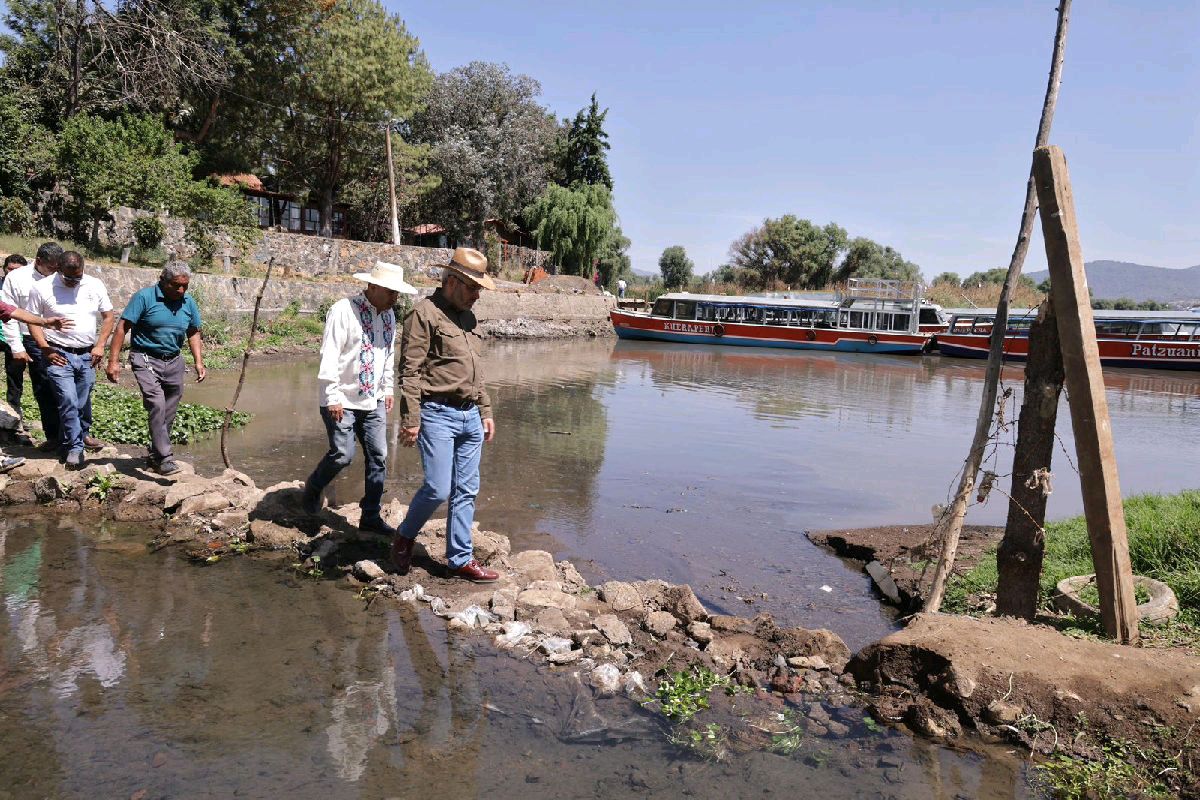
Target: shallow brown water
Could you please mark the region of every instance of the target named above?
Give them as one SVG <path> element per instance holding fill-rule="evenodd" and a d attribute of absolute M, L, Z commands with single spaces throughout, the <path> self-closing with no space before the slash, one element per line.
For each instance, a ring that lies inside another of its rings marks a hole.
<path fill-rule="evenodd" d="M 0 798 L 373 798 L 394 797 L 473 798 L 750 797 L 1012 798 L 1028 796 L 1020 763 L 997 749 L 988 756 L 940 749 L 895 732 L 860 733 L 849 741 L 810 737 L 790 756 L 754 752 L 709 763 L 668 743 L 660 719 L 624 698 L 600 702 L 596 711 L 622 728 L 621 737 L 580 737 L 578 687 L 568 676 L 495 651 L 477 637 L 451 635 L 438 618 L 383 602 L 366 609 L 353 592 L 330 581 L 297 580 L 283 564 L 234 559 L 199 568 L 169 552 L 147 553 L 141 531 L 10 516 L 0 520 L 0 740 Z"/>

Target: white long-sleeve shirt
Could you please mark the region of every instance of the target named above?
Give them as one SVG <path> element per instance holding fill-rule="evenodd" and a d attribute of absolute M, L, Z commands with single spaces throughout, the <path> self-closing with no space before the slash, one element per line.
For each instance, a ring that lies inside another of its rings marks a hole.
<path fill-rule="evenodd" d="M 319 402 L 322 407 L 339 405 L 346 409 L 373 411 L 381 398 L 394 396 L 394 351 L 396 322 L 391 309 L 381 313 L 368 303 L 371 320 L 371 341 L 374 359 L 374 389 L 364 396 L 359 387 L 359 357 L 363 344 L 363 325 L 355 306 L 348 297 L 333 304 L 327 315 L 321 349 L 321 358 L 318 375 L 319 389 Z M 385 328 L 390 330 L 390 336 L 385 336 Z"/>
<path fill-rule="evenodd" d="M 28 264 L 10 272 L 5 279 L 0 291 L 0 300 L 29 312 L 29 297 L 35 282 L 46 277 L 37 272 L 33 264 Z M 13 319 L 2 325 L 5 341 L 14 353 L 26 352 L 21 337 L 29 335 L 28 325 Z"/>

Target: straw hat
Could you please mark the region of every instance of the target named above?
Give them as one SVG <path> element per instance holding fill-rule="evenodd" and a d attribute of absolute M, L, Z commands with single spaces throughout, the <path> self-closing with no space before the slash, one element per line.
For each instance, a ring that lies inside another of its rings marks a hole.
<path fill-rule="evenodd" d="M 487 273 L 488 262 L 486 257 L 478 250 L 460 247 L 454 250 L 451 260 L 445 267 L 455 272 L 459 276 L 485 289 L 492 290 L 496 288 L 492 279 Z"/>
<path fill-rule="evenodd" d="M 377 260 L 372 271 L 368 273 L 354 273 L 353 278 L 405 294 L 414 295 L 418 292 L 416 288 L 405 282 L 401 266 Z"/>

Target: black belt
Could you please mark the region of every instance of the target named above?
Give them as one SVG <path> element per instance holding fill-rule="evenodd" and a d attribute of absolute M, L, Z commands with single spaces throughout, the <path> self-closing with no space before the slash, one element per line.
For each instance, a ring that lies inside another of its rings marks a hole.
<path fill-rule="evenodd" d="M 89 354 L 92 350 L 92 346 L 74 347 L 53 344 L 49 344 L 46 349 L 55 350 L 71 353 L 77 355 Z"/>
<path fill-rule="evenodd" d="M 168 355 L 161 355 L 147 350 L 141 349 L 131 348 L 131 353 L 138 353 L 163 361 L 171 361 L 178 357 L 181 351 L 176 351 L 172 354 Z"/>
<path fill-rule="evenodd" d="M 441 395 L 426 395 L 421 398 L 421 402 L 435 402 L 450 407 L 462 410 L 468 410 L 476 405 L 475 400 L 457 398 Z"/>

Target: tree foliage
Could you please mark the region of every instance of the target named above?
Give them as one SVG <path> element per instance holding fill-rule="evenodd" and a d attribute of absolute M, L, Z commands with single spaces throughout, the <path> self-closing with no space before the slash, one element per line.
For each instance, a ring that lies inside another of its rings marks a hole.
<path fill-rule="evenodd" d="M 836 279 L 840 281 L 850 278 L 897 280 L 914 282 L 921 280 L 921 272 L 917 265 L 904 259 L 899 252 L 888 246 L 883 246 L 863 236 L 850 240 L 845 257 L 837 270 Z"/>
<path fill-rule="evenodd" d="M 737 239 L 730 248 L 730 265 L 743 274 L 740 280 L 744 285 L 767 287 L 783 284 L 795 288 L 821 288 L 833 279 L 839 258 L 847 248 L 847 232 L 833 222 L 820 227 L 808 220 L 789 215 L 776 219 L 765 219 L 763 224 Z"/>
<path fill-rule="evenodd" d="M 430 166 L 441 178 L 441 187 L 427 196 L 421 206 L 427 221 L 442 223 L 456 238 L 482 244 L 484 222 L 491 217 L 512 221 L 546 189 L 549 161 L 557 129 L 552 116 L 536 101 L 542 90 L 538 81 L 523 75 L 513 75 L 506 65 L 474 62 L 436 77 L 423 109 L 412 121 L 414 141 L 430 145 Z"/>
<path fill-rule="evenodd" d="M 932 280 L 932 285 L 935 285 L 945 283 L 953 284 L 955 286 L 961 286 L 962 284 L 960 277 L 957 273 L 947 271 L 939 274 Z"/>
<path fill-rule="evenodd" d="M 631 245 L 630 239 L 624 235 L 619 225 L 614 224 L 598 257 L 597 268 L 600 274 L 601 285 L 614 289 L 616 281 L 621 278 L 631 279 L 633 275 L 631 260 L 628 254 L 628 250 Z"/>
<path fill-rule="evenodd" d="M 687 257 L 684 247 L 676 245 L 665 249 L 659 259 L 659 266 L 664 286 L 669 289 L 683 287 L 691 280 L 694 267 L 692 260 Z"/>
<path fill-rule="evenodd" d="M 597 261 L 612 235 L 616 219 L 609 190 L 601 184 L 576 184 L 572 189 L 549 183 L 538 199 L 525 209 L 524 215 L 529 224 L 534 226 L 534 233 L 541 247 L 550 249 L 555 260 L 567 274 L 590 276 Z"/>
<path fill-rule="evenodd" d="M 962 281 L 962 288 L 968 288 L 977 287 L 988 284 L 1002 285 L 1006 279 L 1008 270 L 1004 267 L 998 267 L 989 270 L 974 272 Z M 1032 290 L 1037 288 L 1034 280 L 1026 275 L 1020 275 L 1019 280 L 1019 285 Z"/>
<path fill-rule="evenodd" d="M 609 109 L 600 110 L 595 93 L 592 94 L 590 105 L 585 109 L 581 109 L 569 124 L 564 120 L 565 133 L 558 160 L 556 180 L 566 187 L 577 183 L 605 185 L 611 192 L 613 184 L 607 161 L 606 151 L 610 149 L 608 136 L 603 127 Z"/>

